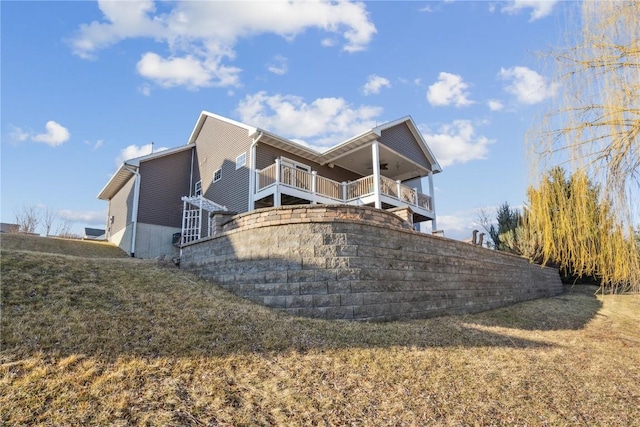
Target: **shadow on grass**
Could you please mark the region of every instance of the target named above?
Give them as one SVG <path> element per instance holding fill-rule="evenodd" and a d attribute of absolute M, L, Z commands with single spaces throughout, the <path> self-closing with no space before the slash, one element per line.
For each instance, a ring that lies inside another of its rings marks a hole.
<path fill-rule="evenodd" d="M 555 297 L 539 299 L 516 304 L 511 306 L 496 309 L 479 314 L 473 322 L 485 326 L 495 326 L 515 329 L 548 331 L 559 330 L 575 330 L 582 329 L 587 323 L 593 319 L 602 306 L 602 302 L 595 297 L 597 286 L 582 285 L 578 286 L 565 286 L 563 293 Z"/>
<path fill-rule="evenodd" d="M 131 356 L 154 357 L 172 356 L 189 357 L 296 351 L 301 352 L 351 348 L 430 347 L 500 347 L 523 348 L 547 347 L 551 344 L 533 339 L 516 338 L 473 328 L 473 324 L 535 330 L 579 329 L 591 319 L 599 308 L 599 302 L 591 295 L 566 293 L 554 298 L 527 302 L 478 314 L 386 323 L 369 323 L 301 318 L 274 311 L 239 298 L 191 274 L 151 262 L 110 259 L 95 260 L 23 252 L 3 251 L 1 261 L 3 314 L 1 319 L 3 360 L 14 359 L 41 351 L 62 357 L 74 354 L 84 354 L 109 359 Z"/>

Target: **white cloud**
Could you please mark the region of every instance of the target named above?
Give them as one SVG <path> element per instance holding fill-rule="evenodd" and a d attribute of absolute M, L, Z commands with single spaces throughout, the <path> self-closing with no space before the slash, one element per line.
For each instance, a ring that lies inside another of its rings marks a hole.
<path fill-rule="evenodd" d="M 321 46 L 326 47 L 332 47 L 336 45 L 337 44 L 336 40 L 335 40 L 331 38 L 325 38 L 321 40 Z"/>
<path fill-rule="evenodd" d="M 148 52 L 144 54 L 137 65 L 137 69 L 140 75 L 154 81 L 162 87 L 167 88 L 177 86 L 185 86 L 190 89 L 195 89 L 199 87 L 222 86 L 236 85 L 238 82 L 240 69 L 233 67 L 227 67 L 222 65 L 214 60 L 200 60 L 189 55 L 185 57 L 171 57 L 167 59 L 163 58 L 156 54 Z"/>
<path fill-rule="evenodd" d="M 106 216 L 105 212 L 101 211 L 84 211 L 64 210 L 64 209 L 57 212 L 58 216 L 64 219 L 76 222 L 82 222 L 90 224 L 104 224 Z"/>
<path fill-rule="evenodd" d="M 317 150 L 321 151 L 365 130 L 375 127 L 377 118 L 382 112 L 382 108 L 373 106 L 363 106 L 355 107 L 349 104 L 342 98 L 319 98 L 310 103 L 306 103 L 301 97 L 290 95 L 269 95 L 262 91 L 255 94 L 246 96 L 239 104 L 236 111 L 239 115 L 242 122 L 260 127 L 303 143 Z"/>
<path fill-rule="evenodd" d="M 152 143 L 139 146 L 135 145 L 130 145 L 125 148 L 121 150 L 115 161 L 117 166 L 120 166 L 125 161 L 140 157 L 151 154 L 153 152 L 157 152 L 166 150 L 168 148 L 164 147 L 155 148 Z"/>
<path fill-rule="evenodd" d="M 434 153 L 440 165 L 444 167 L 458 163 L 465 163 L 472 160 L 481 159 L 485 159 L 488 154 L 488 146 L 496 141 L 482 136 L 476 136 L 473 124 L 467 120 L 455 120 L 450 124 L 446 124 L 440 127 L 439 132 L 431 132 L 428 128 L 421 127 L 421 131 L 425 140 Z"/>
<path fill-rule="evenodd" d="M 501 111 L 504 107 L 503 103 L 499 100 L 495 99 L 491 99 L 487 101 L 487 105 L 491 111 Z"/>
<path fill-rule="evenodd" d="M 460 231 L 465 231 L 473 228 L 473 220 L 470 219 L 468 215 L 458 213 L 455 215 L 444 215 L 440 214 L 437 216 L 437 220 L 438 228 L 444 230 L 446 235 L 447 232 L 456 232 L 457 235 Z"/>
<path fill-rule="evenodd" d="M 28 139 L 35 142 L 41 142 L 54 147 L 58 146 L 70 139 L 70 133 L 67 128 L 54 121 L 50 120 L 45 125 L 45 132 L 37 134 L 23 130 L 22 128 L 12 126 L 12 130 L 10 134 L 11 138 L 17 141 L 22 142 Z"/>
<path fill-rule="evenodd" d="M 97 150 L 99 148 L 103 146 L 104 141 L 101 139 L 99 139 L 94 142 L 90 141 L 84 141 L 85 144 L 92 147 L 93 150 Z"/>
<path fill-rule="evenodd" d="M 170 54 L 164 58 L 154 52 L 145 52 L 137 66 L 138 73 L 163 87 L 184 86 L 191 88 L 214 86 L 229 86 L 238 84 L 240 69 L 227 64 L 235 57 L 234 47 L 239 39 L 267 33 L 278 35 L 289 40 L 311 28 L 316 28 L 330 34 L 329 38 L 322 39 L 321 44 L 326 46 L 328 41 L 341 37 L 343 50 L 349 52 L 364 50 L 376 32 L 375 26 L 369 19 L 365 4 L 361 2 L 319 2 L 272 1 L 252 3 L 250 8 L 245 2 L 179 2 L 162 4 L 169 11 L 158 13 L 154 1 L 123 2 L 101 0 L 99 5 L 104 17 L 102 22 L 95 21 L 81 25 L 71 43 L 74 53 L 84 58 L 92 58 L 100 50 L 126 39 L 149 38 L 167 45 Z"/>
<path fill-rule="evenodd" d="M 288 69 L 288 62 L 287 58 L 281 55 L 277 55 L 273 58 L 272 62 L 267 65 L 267 69 L 271 72 L 278 75 L 283 75 L 287 73 Z"/>
<path fill-rule="evenodd" d="M 484 231 L 479 223 L 479 209 L 469 209 L 456 211 L 450 214 L 444 213 L 439 213 L 437 217 L 437 222 L 438 228 L 443 230 L 446 237 L 459 240 L 471 239 L 474 228 L 484 233 Z M 486 235 L 483 241 L 487 241 Z"/>
<path fill-rule="evenodd" d="M 151 95 L 151 89 L 150 85 L 145 83 L 146 84 L 141 85 L 138 89 L 143 95 L 148 97 L 149 96 Z"/>
<path fill-rule="evenodd" d="M 505 89 L 510 93 L 516 96 L 518 102 L 525 104 L 534 104 L 539 103 L 555 95 L 559 87 L 559 83 L 550 83 L 542 76 L 536 72 L 526 67 L 520 66 L 516 66 L 508 69 L 502 68 L 499 73 L 499 77 L 510 82 Z"/>
<path fill-rule="evenodd" d="M 437 82 L 429 86 L 427 93 L 427 99 L 431 105 L 440 106 L 454 105 L 459 107 L 469 105 L 474 102 L 468 99 L 469 93 L 465 90 L 468 88 L 468 84 L 464 82 L 461 76 L 444 72 L 439 73 L 438 82 Z"/>
<path fill-rule="evenodd" d="M 22 128 L 11 125 L 10 128 L 11 126 L 10 138 L 14 140 L 15 141 L 21 142 L 25 141 L 30 138 L 29 137 L 29 133 L 23 130 Z"/>
<path fill-rule="evenodd" d="M 383 87 L 391 87 L 389 80 L 383 77 L 374 74 L 369 76 L 367 83 L 363 86 L 363 91 L 365 95 L 378 94 Z"/>
<path fill-rule="evenodd" d="M 531 9 L 530 22 L 548 16 L 552 12 L 557 0 L 512 0 L 500 10 L 504 13 L 511 14 L 517 14 L 524 9 Z"/>

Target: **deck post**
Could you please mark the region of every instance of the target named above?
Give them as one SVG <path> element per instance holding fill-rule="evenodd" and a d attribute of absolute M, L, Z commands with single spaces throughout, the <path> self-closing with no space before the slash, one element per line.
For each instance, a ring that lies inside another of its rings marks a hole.
<path fill-rule="evenodd" d="M 397 187 L 396 191 L 397 197 L 398 200 L 402 201 L 402 185 L 400 180 L 396 180 Z"/>
<path fill-rule="evenodd" d="M 373 182 L 374 192 L 375 208 L 381 209 L 380 190 L 380 169 L 379 148 L 379 144 L 378 140 L 374 140 L 371 145 L 372 149 Z"/>
<path fill-rule="evenodd" d="M 345 202 L 347 201 L 347 183 L 348 182 L 344 181 L 342 183 L 342 201 Z"/>
<path fill-rule="evenodd" d="M 430 210 L 431 210 L 433 214 L 432 225 L 432 230 L 434 233 L 437 229 L 436 217 L 435 206 L 435 196 L 434 192 L 433 173 L 432 171 L 429 171 L 428 178 L 429 183 L 430 201 Z"/>
<path fill-rule="evenodd" d="M 281 203 L 280 187 L 281 175 L 281 161 L 280 157 L 275 159 L 276 164 L 275 179 L 275 190 L 273 195 L 274 201 L 274 207 L 280 207 Z"/>
<path fill-rule="evenodd" d="M 317 204 L 316 196 L 317 190 L 317 171 L 312 171 L 311 174 L 312 174 L 312 178 L 311 189 L 313 196 L 312 204 Z"/>

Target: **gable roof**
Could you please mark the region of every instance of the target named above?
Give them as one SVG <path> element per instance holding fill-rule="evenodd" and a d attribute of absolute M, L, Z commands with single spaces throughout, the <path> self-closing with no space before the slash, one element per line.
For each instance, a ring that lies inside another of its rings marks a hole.
<path fill-rule="evenodd" d="M 7 223 L 0 223 L 0 233 L 16 233 L 18 232 L 20 227 L 19 224 Z"/>
<path fill-rule="evenodd" d="M 330 163 L 347 153 L 365 145 L 381 137 L 383 131 L 402 124 L 406 124 L 415 140 L 430 164 L 433 173 L 440 173 L 442 169 L 430 148 L 425 141 L 412 118 L 408 116 L 389 122 L 377 126 L 338 144 L 323 152 L 318 151 L 266 130 L 248 125 L 207 111 L 202 111 L 198 120 L 189 138 L 188 145 L 195 142 L 208 116 L 209 117 L 246 129 L 250 137 L 304 158 L 323 165 Z"/>
<path fill-rule="evenodd" d="M 197 137 L 201 130 L 205 122 L 207 117 L 210 117 L 233 125 L 247 130 L 248 134 L 252 135 L 256 132 L 256 128 L 234 120 L 203 110 L 200 115 L 188 140 L 187 144 L 191 144 L 196 142 Z"/>
<path fill-rule="evenodd" d="M 97 198 L 103 200 L 109 200 L 124 186 L 135 173 L 140 166 L 140 163 L 151 160 L 167 156 L 184 151 L 192 149 L 193 147 L 184 145 L 174 148 L 160 151 L 124 161 L 110 179 L 100 192 Z"/>
<path fill-rule="evenodd" d="M 86 238 L 87 237 L 100 237 L 104 235 L 105 234 L 105 230 L 104 229 L 100 229 L 85 227 L 84 229 Z"/>

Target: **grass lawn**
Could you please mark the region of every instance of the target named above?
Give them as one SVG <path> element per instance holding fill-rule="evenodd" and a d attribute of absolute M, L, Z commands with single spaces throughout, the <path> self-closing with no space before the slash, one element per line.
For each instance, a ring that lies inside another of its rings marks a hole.
<path fill-rule="evenodd" d="M 55 239 L 41 239 L 42 244 L 10 242 L 3 235 L 1 259 L 0 425 L 162 425 L 195 426 L 313 425 L 402 426 L 423 425 L 640 426 L 640 296 L 594 296 L 595 288 L 574 288 L 557 297 L 527 302 L 478 314 L 378 324 L 296 318 L 249 303 L 177 268 L 123 257 L 118 251 L 104 252 L 55 244 Z"/>

